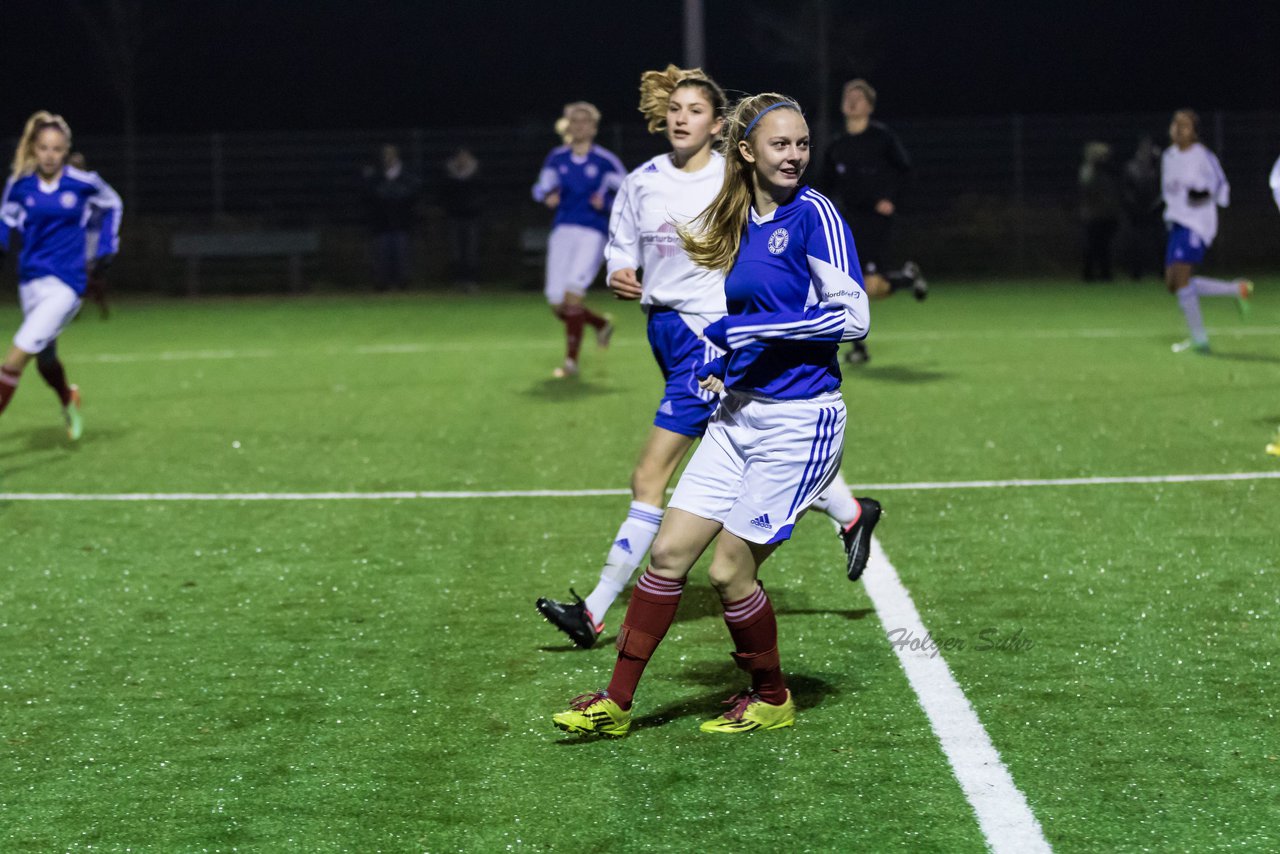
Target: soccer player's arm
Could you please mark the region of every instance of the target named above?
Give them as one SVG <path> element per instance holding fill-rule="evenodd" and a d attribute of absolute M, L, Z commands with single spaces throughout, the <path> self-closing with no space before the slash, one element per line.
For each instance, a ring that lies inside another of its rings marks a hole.
<path fill-rule="evenodd" d="M 104 272 L 118 251 L 119 232 L 123 207 L 122 200 L 118 193 L 97 174 L 93 172 L 92 180 L 95 191 L 88 201 L 90 206 L 100 211 L 100 235 L 95 260 L 95 269 L 100 273 Z"/>
<path fill-rule="evenodd" d="M 539 203 L 544 203 L 548 195 L 559 189 L 560 184 L 557 170 L 552 166 L 552 158 L 549 154 L 543 165 L 536 182 L 533 186 L 531 192 L 533 200 Z"/>
<path fill-rule="evenodd" d="M 803 311 L 759 312 L 725 316 L 704 329 L 704 338 L 725 350 L 739 349 L 753 342 L 792 341 L 835 343 L 859 340 L 867 336 L 870 321 L 868 303 L 850 230 L 843 220 L 825 208 L 826 200 L 822 200 L 806 252 L 811 282 L 818 299 L 817 304 Z"/>
<path fill-rule="evenodd" d="M 1280 208 L 1280 158 L 1278 158 L 1270 174 L 1269 181 L 1269 185 L 1272 191 L 1274 199 L 1278 208 Z"/>
<path fill-rule="evenodd" d="M 897 205 L 900 196 L 906 187 L 912 167 L 911 158 L 898 136 L 891 131 L 887 131 L 888 135 L 888 159 L 893 172 L 893 177 L 890 182 L 890 201 Z"/>
<path fill-rule="evenodd" d="M 15 179 L 11 176 L 6 182 L 3 193 L 0 197 L 0 258 L 7 254 L 10 244 L 10 230 L 21 231 L 24 215 L 22 207 L 16 202 L 10 199 L 11 192 Z"/>
<path fill-rule="evenodd" d="M 622 183 L 610 215 L 608 239 L 604 252 L 606 264 L 606 282 L 619 298 L 638 298 L 639 294 L 632 291 L 640 284 L 635 272 L 641 267 L 641 247 L 639 213 L 637 209 L 638 199 L 634 189 L 634 182 L 629 175 Z M 615 273 L 623 274 L 617 279 L 615 287 Z"/>

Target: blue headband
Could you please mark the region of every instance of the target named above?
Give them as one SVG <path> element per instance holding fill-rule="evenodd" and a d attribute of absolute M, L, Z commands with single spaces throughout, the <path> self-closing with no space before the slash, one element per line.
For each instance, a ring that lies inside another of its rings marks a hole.
<path fill-rule="evenodd" d="M 748 125 L 743 135 L 743 140 L 747 139 L 755 126 L 765 114 L 776 108 L 783 107 L 788 107 L 795 108 L 793 103 L 786 101 L 782 101 L 769 106 L 760 112 Z"/>

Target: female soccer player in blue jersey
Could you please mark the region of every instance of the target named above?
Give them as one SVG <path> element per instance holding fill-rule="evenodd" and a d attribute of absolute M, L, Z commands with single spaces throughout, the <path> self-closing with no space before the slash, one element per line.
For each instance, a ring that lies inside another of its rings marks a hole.
<path fill-rule="evenodd" d="M 1217 234 L 1218 220 L 1217 208 L 1229 205 L 1230 188 L 1217 157 L 1199 141 L 1199 117 L 1193 110 L 1185 109 L 1174 112 L 1169 129 L 1171 144 L 1163 153 L 1161 163 L 1162 198 L 1165 204 L 1164 220 L 1168 229 L 1165 274 L 1168 290 L 1176 295 L 1191 337 L 1172 346 L 1173 351 L 1209 353 L 1210 347 L 1200 308 L 1200 296 L 1235 297 L 1242 316 L 1247 315 L 1254 287 L 1247 279 L 1225 280 L 1193 275 L 1195 266 L 1200 264 Z"/>
<path fill-rule="evenodd" d="M 677 230 L 711 204 L 723 184 L 725 159 L 712 146 L 723 125 L 726 100 L 721 88 L 700 69 L 682 69 L 672 65 L 642 74 L 640 106 L 651 132 L 664 131 L 673 150 L 648 161 L 626 176 L 613 207 L 606 256 L 609 287 L 619 299 L 639 300 L 648 315 L 648 338 L 667 385 L 631 480 L 633 502 L 614 538 L 595 587 L 585 600 L 566 603 L 544 598 L 537 600 L 538 611 L 582 648 L 592 647 L 603 630 L 605 613 L 622 592 L 650 548 L 661 522 L 667 486 L 681 462 L 704 432 L 719 397 L 699 387 L 696 370 L 722 352 L 700 337 L 705 327 L 725 316 L 724 270 L 696 266 L 682 248 Z M 848 577 L 856 581 L 865 566 L 869 536 L 880 516 L 879 504 L 871 498 L 854 499 L 839 473 L 815 504 L 835 520 L 845 544 Z"/>
<path fill-rule="evenodd" d="M 735 733 L 792 726 L 796 711 L 781 669 L 774 611 L 757 577 L 760 565 L 791 533 L 794 523 L 839 470 L 846 416 L 837 361 L 838 343 L 864 338 L 869 328 L 869 313 L 852 235 L 829 200 L 800 184 L 809 160 L 809 131 L 798 105 L 786 96 L 768 93 L 743 99 L 727 119 L 725 180 L 713 203 L 680 234 L 687 253 L 699 266 L 726 271 L 727 316 L 705 327 L 703 337 L 726 353 L 702 368 L 702 388 L 726 394 L 678 484 L 652 549 L 650 564 L 634 590 L 617 641 L 618 656 L 607 690 L 580 696 L 552 719 L 559 729 L 620 737 L 630 731 L 632 698 L 647 663 L 671 625 L 691 566 L 718 536 L 709 576 L 724 606 L 736 663 L 750 675 L 751 687 L 728 701 L 729 710 L 700 727 L 706 732 Z"/>
<path fill-rule="evenodd" d="M 22 249 L 19 258 L 19 290 L 24 319 L 0 368 L 0 414 L 4 411 L 14 394 L 27 362 L 36 357 L 40 374 L 60 397 L 69 438 L 80 439 L 83 429 L 78 388 L 67 383 L 65 371 L 56 353 L 56 339 L 79 311 L 89 272 L 86 267 L 86 236 L 92 219 L 100 233 L 92 271 L 101 276 L 116 253 L 122 204 L 119 195 L 95 173 L 82 171 L 66 164 L 72 133 L 63 118 L 41 111 L 29 118 L 17 147 L 10 176 L 0 199 L 0 253 L 8 251 L 10 229 L 22 235 Z"/>
<path fill-rule="evenodd" d="M 550 152 L 532 189 L 533 198 L 556 211 L 547 249 L 545 294 L 554 314 L 564 323 L 566 336 L 565 362 L 553 372 L 556 377 L 572 377 L 578 374 L 578 357 L 585 324 L 594 327 L 598 345 L 607 348 L 613 329 L 608 319 L 589 310 L 584 303 L 585 293 L 600 269 L 607 232 L 610 206 L 626 172 L 619 159 L 612 153 L 594 144 L 600 116 L 599 110 L 585 100 L 568 104 L 555 126 L 565 143 Z"/>

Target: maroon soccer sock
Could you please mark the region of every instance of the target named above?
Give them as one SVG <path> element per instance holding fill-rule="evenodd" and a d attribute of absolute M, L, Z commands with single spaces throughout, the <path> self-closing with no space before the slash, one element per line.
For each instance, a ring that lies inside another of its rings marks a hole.
<path fill-rule="evenodd" d="M 737 665 L 751 675 L 753 689 L 765 702 L 775 705 L 785 702 L 787 695 L 786 681 L 781 669 L 777 643 L 777 628 L 776 619 L 771 603 L 762 586 L 758 585 L 753 593 L 738 601 L 725 603 L 724 619 L 737 649 L 733 656 Z"/>
<path fill-rule="evenodd" d="M 648 568 L 635 585 L 616 643 L 618 654 L 612 678 L 607 689 L 608 695 L 624 709 L 630 709 L 636 688 L 650 657 L 667 632 L 674 619 L 685 583 L 684 579 L 676 581 L 658 575 Z"/>
<path fill-rule="evenodd" d="M 562 310 L 561 317 L 565 325 L 566 339 L 566 358 L 575 362 L 578 360 L 585 322 L 585 309 L 581 306 L 566 305 Z"/>
<path fill-rule="evenodd" d="M 585 323 L 590 325 L 593 329 L 598 330 L 603 329 L 607 324 L 607 320 L 602 316 L 594 312 L 584 305 L 582 306 L 583 316 Z"/>
<path fill-rule="evenodd" d="M 19 380 L 21 376 L 21 372 L 14 372 L 7 368 L 0 367 L 0 413 L 3 413 L 16 391 Z"/>
<path fill-rule="evenodd" d="M 64 407 L 71 402 L 71 391 L 66 379 L 64 367 L 59 359 L 39 359 L 37 363 L 37 368 L 41 376 L 45 381 L 57 394 Z"/>

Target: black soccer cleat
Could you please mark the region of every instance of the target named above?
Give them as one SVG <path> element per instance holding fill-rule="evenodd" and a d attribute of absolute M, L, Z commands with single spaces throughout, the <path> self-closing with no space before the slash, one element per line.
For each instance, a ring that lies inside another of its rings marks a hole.
<path fill-rule="evenodd" d="M 870 356 L 866 346 L 862 341 L 854 341 L 850 349 L 846 351 L 843 358 L 846 363 L 850 365 L 857 365 L 864 364 L 870 361 Z"/>
<path fill-rule="evenodd" d="M 859 519 L 847 529 L 841 532 L 841 536 L 846 554 L 847 575 L 850 581 L 858 581 L 865 570 L 869 556 L 872 534 L 882 514 L 881 504 L 873 498 L 855 498 L 861 509 Z"/>
<path fill-rule="evenodd" d="M 928 283 L 922 274 L 918 265 L 914 262 L 907 261 L 903 267 L 903 272 L 912 279 L 912 291 L 914 298 L 918 301 L 923 301 L 927 298 L 929 291 Z"/>
<path fill-rule="evenodd" d="M 584 601 L 571 587 L 570 591 L 576 601 L 568 604 L 545 598 L 539 598 L 536 603 L 536 607 L 546 620 L 568 635 L 576 646 L 585 649 L 591 648 L 604 628 L 603 623 L 596 625 L 585 605 Z"/>

